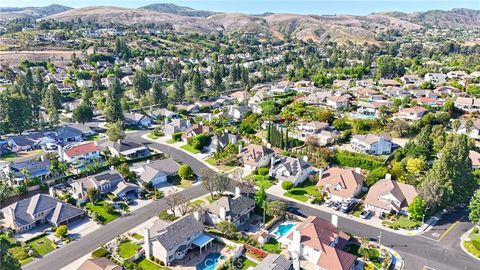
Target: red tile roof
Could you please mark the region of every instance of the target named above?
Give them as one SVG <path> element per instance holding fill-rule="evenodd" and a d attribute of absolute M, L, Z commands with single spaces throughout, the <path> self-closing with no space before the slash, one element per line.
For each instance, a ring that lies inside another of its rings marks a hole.
<path fill-rule="evenodd" d="M 82 155 L 88 153 L 95 152 L 100 150 L 98 146 L 93 142 L 89 142 L 91 143 L 87 143 L 79 145 L 74 146 L 68 149 L 64 150 L 65 154 L 69 157 L 72 157 Z"/>

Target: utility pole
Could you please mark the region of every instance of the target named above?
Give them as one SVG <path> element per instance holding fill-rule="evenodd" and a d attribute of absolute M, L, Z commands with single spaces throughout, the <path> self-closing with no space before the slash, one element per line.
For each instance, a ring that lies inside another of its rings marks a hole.
<path fill-rule="evenodd" d="M 379 239 L 378 243 L 379 241 L 379 245 L 381 245 L 382 234 L 383 230 L 381 228 L 380 230 Z"/>

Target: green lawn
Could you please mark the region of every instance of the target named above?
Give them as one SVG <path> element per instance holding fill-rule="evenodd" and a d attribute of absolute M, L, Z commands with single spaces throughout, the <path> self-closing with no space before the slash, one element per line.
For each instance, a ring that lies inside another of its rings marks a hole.
<path fill-rule="evenodd" d="M 130 241 L 123 241 L 119 246 L 119 254 L 122 258 L 127 259 L 131 257 L 136 254 L 137 250 L 141 247 L 134 243 L 133 243 Z"/>
<path fill-rule="evenodd" d="M 107 213 L 104 207 L 104 205 L 108 203 L 109 202 L 103 201 L 99 201 L 94 205 L 90 202 L 86 204 L 86 208 L 92 211 L 96 212 L 99 217 L 100 221 L 104 224 L 106 224 L 114 220 L 120 216 L 120 213 L 116 212 L 112 214 Z"/>
<path fill-rule="evenodd" d="M 7 161 L 12 161 L 16 159 L 17 158 L 18 158 L 17 154 L 15 153 L 7 153 L 9 154 L 5 154 L 0 156 L 0 160 Z"/>
<path fill-rule="evenodd" d="M 177 141 L 172 140 L 174 139 L 170 139 L 165 142 L 168 144 L 173 144 L 177 142 Z"/>
<path fill-rule="evenodd" d="M 305 184 L 306 185 L 296 187 L 284 193 L 284 197 L 285 196 L 304 202 L 308 201 L 308 196 L 318 196 L 322 195 L 320 191 L 318 189 L 315 184 L 309 182 Z"/>
<path fill-rule="evenodd" d="M 229 171 L 234 168 L 234 167 L 226 165 L 217 165 L 216 163 L 216 159 L 213 157 L 211 157 L 205 160 L 205 161 L 210 164 L 214 166 L 223 171 Z"/>
<path fill-rule="evenodd" d="M 195 154 L 200 153 L 200 151 L 196 149 L 194 149 L 191 145 L 187 144 L 180 147 L 181 148 L 191 153 Z"/>
<path fill-rule="evenodd" d="M 393 229 L 400 229 L 398 228 L 407 229 L 413 229 L 416 227 L 422 226 L 421 225 L 422 223 L 418 221 L 412 220 L 405 216 L 400 216 L 402 217 L 398 217 L 396 220 L 392 221 L 384 221 L 383 220 L 382 225 L 389 227 Z"/>
<path fill-rule="evenodd" d="M 257 187 L 260 187 L 266 189 L 270 188 L 273 184 L 273 180 L 270 176 L 266 175 L 265 176 L 261 175 L 250 175 L 245 178 L 246 179 L 252 179 L 254 183 Z"/>
<path fill-rule="evenodd" d="M 27 245 L 31 247 L 41 256 L 43 256 L 48 253 L 52 251 L 56 248 L 55 244 L 49 239 L 45 236 L 40 238 L 32 240 L 26 242 Z"/>
<path fill-rule="evenodd" d="M 98 141 L 100 138 L 101 140 L 101 138 L 100 134 L 96 134 L 86 137 L 86 140 L 89 141 Z"/>
<path fill-rule="evenodd" d="M 160 137 L 156 135 L 152 132 L 148 134 L 147 137 L 151 139 L 155 140 L 159 138 Z"/>
<path fill-rule="evenodd" d="M 221 196 L 220 196 L 216 194 L 213 196 L 213 198 L 209 195 L 205 197 L 209 202 L 210 204 L 218 200 Z"/>
<path fill-rule="evenodd" d="M 16 240 L 14 238 L 10 237 L 8 237 L 5 233 L 1 233 L 0 235 L 0 239 L 3 239 L 7 241 L 10 245 L 14 245 L 16 242 Z"/>
<path fill-rule="evenodd" d="M 186 179 L 182 179 L 180 176 L 176 175 L 174 176 L 169 176 L 167 179 L 168 182 L 178 187 L 187 188 L 191 187 L 193 181 L 191 180 Z"/>
<path fill-rule="evenodd" d="M 262 248 L 264 250 L 270 253 L 273 253 L 280 254 L 282 250 L 281 251 L 281 246 L 279 242 L 274 238 L 270 238 L 270 239 L 267 243 L 266 242 Z"/>
<path fill-rule="evenodd" d="M 135 233 L 131 236 L 134 238 L 138 240 L 144 239 L 143 238 L 143 236 L 137 233 Z"/>
<path fill-rule="evenodd" d="M 142 258 L 134 262 L 144 270 L 166 270 L 170 268 L 166 267 L 163 267 L 145 258 Z"/>
<path fill-rule="evenodd" d="M 236 260 L 235 265 L 240 266 L 241 264 L 241 268 L 242 270 L 246 270 L 250 267 L 254 267 L 258 264 L 250 260 L 244 256 L 241 256 Z"/>
<path fill-rule="evenodd" d="M 378 268 L 376 269 L 381 269 L 382 267 L 382 263 L 379 258 L 380 254 L 379 250 L 378 249 L 374 249 L 374 255 L 369 258 L 371 262 L 372 263 Z"/>
<path fill-rule="evenodd" d="M 472 240 L 468 241 L 465 241 L 464 243 L 464 247 L 473 255 L 479 258 L 480 258 L 480 233 L 476 233 L 476 234 L 472 232 L 469 236 L 469 238 Z"/>

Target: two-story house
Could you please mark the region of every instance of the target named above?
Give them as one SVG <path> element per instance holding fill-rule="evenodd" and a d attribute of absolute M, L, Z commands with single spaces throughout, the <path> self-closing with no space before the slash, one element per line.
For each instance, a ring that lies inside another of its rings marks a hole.
<path fill-rule="evenodd" d="M 353 149 L 355 151 L 368 154 L 377 155 L 390 154 L 392 147 L 391 137 L 387 134 L 367 134 L 365 135 L 353 135 L 350 142 Z"/>
<path fill-rule="evenodd" d="M 218 200 L 207 206 L 205 220 L 205 222 L 209 224 L 214 225 L 222 221 L 229 221 L 235 224 L 237 227 L 244 224 L 248 220 L 252 214 L 255 206 L 255 202 L 252 198 L 242 195 L 239 187 L 236 187 L 234 197 L 226 196 L 222 197 Z"/>
<path fill-rule="evenodd" d="M 347 169 L 336 167 L 332 167 L 324 172 L 321 170 L 319 174 L 319 180 L 317 183 L 317 187 L 321 188 L 323 192 L 327 194 L 330 200 L 340 202 L 349 201 L 359 195 L 362 190 L 365 178 L 361 173 L 360 168 L 352 169 Z"/>
<path fill-rule="evenodd" d="M 278 158 L 273 157 L 270 165 L 269 174 L 272 177 L 277 179 L 281 182 L 286 181 L 290 181 L 296 186 L 304 182 L 309 176 L 312 171 L 312 167 L 306 160 L 287 156 L 282 156 L 284 157 Z"/>
<path fill-rule="evenodd" d="M 237 157 L 242 165 L 247 168 L 252 169 L 268 166 L 271 160 L 274 155 L 274 151 L 266 146 L 260 145 L 250 144 L 243 148 L 242 148 L 240 152 Z"/>

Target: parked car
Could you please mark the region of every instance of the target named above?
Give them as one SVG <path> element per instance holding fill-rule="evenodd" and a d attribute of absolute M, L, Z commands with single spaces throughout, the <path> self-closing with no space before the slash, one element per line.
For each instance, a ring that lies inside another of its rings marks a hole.
<path fill-rule="evenodd" d="M 356 204 L 356 202 L 354 201 L 348 201 L 350 202 L 346 202 L 342 203 L 340 210 L 343 213 L 347 213 L 351 211 Z"/>
<path fill-rule="evenodd" d="M 332 201 L 326 201 L 325 204 L 325 206 L 330 207 L 332 206 L 334 202 Z"/>
<path fill-rule="evenodd" d="M 339 202 L 335 202 L 332 206 L 333 209 L 335 210 L 339 210 L 341 208 L 342 204 Z"/>
<path fill-rule="evenodd" d="M 363 219 L 367 219 L 370 215 L 371 214 L 371 210 L 365 210 L 361 212 L 360 217 Z"/>
<path fill-rule="evenodd" d="M 380 219 L 384 220 L 386 217 L 385 213 L 381 213 L 379 217 Z"/>

